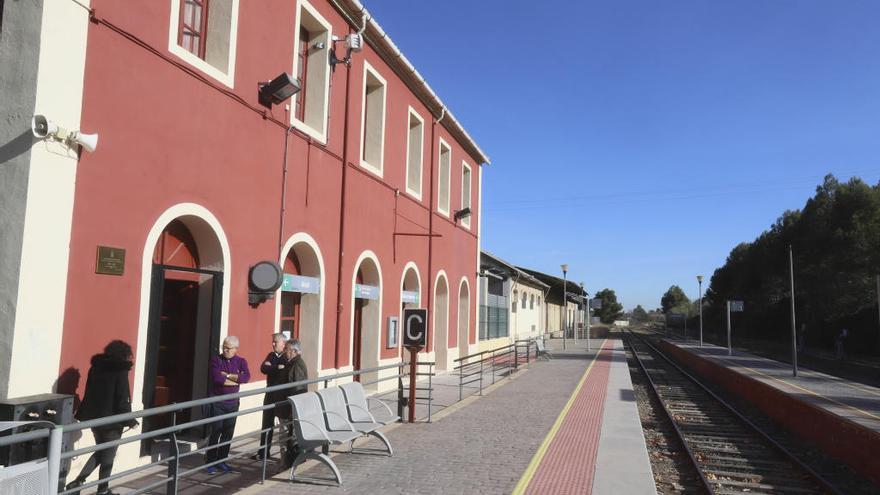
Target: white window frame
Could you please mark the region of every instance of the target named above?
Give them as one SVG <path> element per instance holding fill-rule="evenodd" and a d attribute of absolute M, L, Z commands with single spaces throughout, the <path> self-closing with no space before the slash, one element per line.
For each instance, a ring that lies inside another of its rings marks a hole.
<path fill-rule="evenodd" d="M 370 171 L 379 177 L 383 177 L 384 150 L 385 132 L 385 124 L 388 104 L 387 97 L 387 82 L 371 64 L 364 59 L 363 83 L 362 87 L 361 130 L 360 153 L 360 165 L 364 168 Z M 379 80 L 382 85 L 383 98 L 382 121 L 380 136 L 379 165 L 370 163 L 364 159 L 364 143 L 366 131 L 365 123 L 366 111 L 366 94 L 368 74 Z"/>
<path fill-rule="evenodd" d="M 468 171 L 469 183 L 468 191 L 469 195 L 467 207 L 471 207 L 473 203 L 472 199 L 473 193 L 473 168 L 464 161 L 462 161 L 462 171 L 461 176 L 462 180 L 461 187 L 461 210 L 465 207 L 464 201 L 465 197 L 464 191 L 465 191 L 464 185 L 465 169 Z M 473 215 L 473 211 L 472 214 L 461 219 L 461 225 L 470 231 L 471 225 L 471 218 Z"/>
<path fill-rule="evenodd" d="M 407 137 L 406 154 L 405 191 L 411 196 L 420 201 L 422 200 L 423 179 L 424 165 L 424 152 L 425 130 L 424 119 L 409 105 L 406 120 L 406 133 Z M 421 134 L 419 156 L 421 157 L 419 169 L 419 181 L 418 190 L 414 190 L 409 188 L 410 168 L 410 141 L 409 137 L 410 125 L 410 121 L 411 117 L 415 117 L 421 124 Z"/>
<path fill-rule="evenodd" d="M 451 194 L 451 177 L 452 155 L 452 147 L 441 137 L 439 139 L 437 168 L 438 172 L 437 197 L 437 211 L 448 218 L 450 216 Z M 447 195 L 445 208 L 441 205 L 440 182 L 445 179 L 440 176 L 441 166 L 444 147 L 449 151 L 449 164 L 448 166 L 445 180 L 447 184 Z"/>
<path fill-rule="evenodd" d="M 239 0 L 231 0 L 230 42 L 227 67 L 226 71 L 220 70 L 187 50 L 178 44 L 178 39 L 180 16 L 181 0 L 171 0 L 171 17 L 169 25 L 169 38 L 168 51 L 195 68 L 230 88 L 234 88 L 234 81 L 238 27 L 239 7 Z"/>
<path fill-rule="evenodd" d="M 324 144 L 327 142 L 328 130 L 330 79 L 331 68 L 328 67 L 325 73 L 323 88 L 323 132 L 296 118 L 296 99 L 292 98 L 290 115 L 291 119 L 291 125 Z M 307 0 L 298 0 L 296 10 L 294 40 L 293 75 L 298 74 L 298 53 L 300 29 L 302 20 L 302 11 L 306 10 L 318 23 L 327 30 L 328 50 L 332 49 L 332 30 L 332 26 Z"/>

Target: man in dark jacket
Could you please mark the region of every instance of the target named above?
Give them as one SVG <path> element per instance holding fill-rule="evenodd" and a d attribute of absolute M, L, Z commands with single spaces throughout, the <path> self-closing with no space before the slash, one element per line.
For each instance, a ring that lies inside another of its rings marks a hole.
<path fill-rule="evenodd" d="M 301 342 L 295 338 L 287 341 L 284 347 L 284 355 L 287 360 L 285 367 L 286 373 L 283 383 L 293 383 L 308 380 L 308 372 L 302 354 Z M 290 421 L 292 409 L 286 399 L 289 396 L 305 393 L 308 389 L 308 385 L 299 385 L 277 392 L 273 400 L 281 404 L 275 410 L 282 423 Z M 295 457 L 297 449 L 292 427 L 288 425 L 286 429 L 289 440 L 287 451 L 283 457 L 284 464 L 288 466 L 292 464 Z"/>
<path fill-rule="evenodd" d="M 246 383 L 251 379 L 247 361 L 237 354 L 239 349 L 239 339 L 234 336 L 228 336 L 223 342 L 222 353 L 211 358 L 209 365 L 211 388 L 211 396 L 220 396 L 239 392 L 241 384 Z M 237 417 L 231 417 L 211 424 L 208 442 L 209 447 L 230 441 L 233 436 Z M 211 416 L 219 416 L 239 411 L 239 399 L 234 398 L 211 403 Z M 226 444 L 206 450 L 206 464 L 211 464 L 218 460 L 227 458 L 229 454 L 230 444 Z M 232 468 L 224 462 L 220 462 L 215 466 L 205 468 L 209 475 L 219 471 L 230 472 Z"/>
<path fill-rule="evenodd" d="M 270 387 L 284 383 L 286 379 L 286 367 L 287 359 L 284 354 L 284 350 L 286 339 L 283 333 L 275 333 L 272 337 L 272 351 L 267 354 L 259 370 L 266 376 L 266 386 Z M 261 448 L 253 458 L 260 460 L 264 455 L 269 455 L 271 449 L 275 419 L 275 409 L 267 409 L 262 412 L 262 429 L 267 431 L 261 435 Z M 275 404 L 274 398 L 276 394 L 271 393 L 267 393 L 264 397 L 263 405 Z"/>
<path fill-rule="evenodd" d="M 82 402 L 76 414 L 78 420 L 83 421 L 131 412 L 130 393 L 128 374 L 132 366 L 132 349 L 127 343 L 117 340 L 109 343 L 105 348 L 103 354 L 98 354 L 92 357 Z M 101 480 L 111 475 L 117 447 L 110 447 L 92 453 L 77 478 L 67 485 L 66 489 L 70 490 L 81 486 L 92 472 L 100 465 L 99 476 Z M 121 439 L 124 426 L 134 427 L 139 423 L 133 419 L 124 423 L 112 424 L 92 429 L 96 445 Z M 103 482 L 98 485 L 98 495 L 110 495 L 109 483 Z"/>

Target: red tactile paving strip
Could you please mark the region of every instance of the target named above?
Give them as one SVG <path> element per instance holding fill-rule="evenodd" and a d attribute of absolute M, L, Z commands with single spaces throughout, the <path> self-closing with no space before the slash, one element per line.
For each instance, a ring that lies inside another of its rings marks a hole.
<path fill-rule="evenodd" d="M 608 340 L 590 370 L 573 403 L 535 472 L 525 492 L 527 494 L 587 494 L 591 493 L 601 429 L 604 406 L 611 363 L 613 343 Z"/>

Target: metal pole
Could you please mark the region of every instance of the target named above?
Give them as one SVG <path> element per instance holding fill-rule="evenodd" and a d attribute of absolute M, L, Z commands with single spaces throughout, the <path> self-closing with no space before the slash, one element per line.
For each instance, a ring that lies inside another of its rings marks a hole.
<path fill-rule="evenodd" d="M 48 466 L 49 490 L 49 495 L 57 495 L 59 489 L 60 479 L 60 470 L 63 430 L 63 429 L 60 425 L 54 427 L 50 433 L 47 457 Z"/>
<path fill-rule="evenodd" d="M 878 321 L 880 321 L 880 274 L 878 274 L 877 276 L 876 274 L 877 293 L 878 309 Z M 802 339 L 804 338 L 802 335 Z"/>
<path fill-rule="evenodd" d="M 586 320 L 586 332 L 587 350 L 591 352 L 591 344 L 590 340 L 591 336 L 591 316 L 590 299 L 591 298 L 587 297 Z"/>
<path fill-rule="evenodd" d="M 564 280 L 563 290 L 562 311 L 562 321 L 563 343 L 563 349 L 566 349 L 567 320 L 567 271 L 563 268 Z"/>
<path fill-rule="evenodd" d="M 793 377 L 797 377 L 797 357 L 796 334 L 796 329 L 795 296 L 794 287 L 793 264 L 793 255 L 792 244 L 789 245 L 790 279 L 791 321 L 792 363 L 792 367 Z"/>
<path fill-rule="evenodd" d="M 700 347 L 703 347 L 703 328 L 702 307 L 702 287 L 701 289 L 702 281 L 702 276 L 698 276 L 699 292 L 699 335 Z"/>
<path fill-rule="evenodd" d="M 732 355 L 731 336 L 731 318 L 730 303 L 729 299 L 726 303 L 726 319 L 727 335 L 727 339 L 728 355 Z"/>
<path fill-rule="evenodd" d="M 415 423 L 415 400 L 416 390 L 417 370 L 418 348 L 414 347 L 410 347 L 410 375 L 409 377 L 408 418 L 409 423 Z"/>

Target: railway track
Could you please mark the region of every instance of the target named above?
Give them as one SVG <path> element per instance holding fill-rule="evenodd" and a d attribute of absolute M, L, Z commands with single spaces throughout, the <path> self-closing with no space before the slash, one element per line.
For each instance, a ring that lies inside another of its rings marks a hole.
<path fill-rule="evenodd" d="M 630 331 L 626 336 L 626 341 L 656 395 L 700 478 L 706 493 L 718 494 L 747 493 L 837 494 L 842 493 L 823 477 L 804 464 L 767 434 L 690 375 L 669 360 L 649 342 Z"/>

